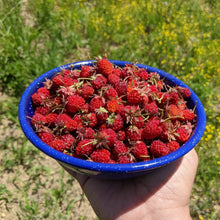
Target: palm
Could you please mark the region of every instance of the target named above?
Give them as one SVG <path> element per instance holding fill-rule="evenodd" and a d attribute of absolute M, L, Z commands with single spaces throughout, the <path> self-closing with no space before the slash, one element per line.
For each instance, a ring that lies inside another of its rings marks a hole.
<path fill-rule="evenodd" d="M 127 219 L 134 219 L 138 215 L 141 220 L 146 214 L 146 210 L 148 213 L 156 211 L 160 206 L 160 210 L 177 209 L 188 205 L 191 190 L 197 167 L 198 160 L 195 151 L 193 150 L 181 159 L 172 163 L 165 167 L 156 170 L 143 176 L 125 180 L 103 180 L 89 177 L 79 174 L 71 174 L 76 177 L 89 200 L 97 215 L 103 219 L 114 219 L 121 216 Z"/>

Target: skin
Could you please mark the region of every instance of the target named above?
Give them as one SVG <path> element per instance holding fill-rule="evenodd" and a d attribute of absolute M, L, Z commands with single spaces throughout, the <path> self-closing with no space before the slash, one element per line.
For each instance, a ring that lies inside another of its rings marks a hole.
<path fill-rule="evenodd" d="M 68 170 L 67 171 L 77 179 L 95 212 L 101 220 L 134 220 L 155 219 L 172 220 L 191 219 L 189 209 L 189 203 L 192 187 L 196 173 L 198 164 L 198 157 L 195 150 L 191 150 L 190 152 L 180 159 L 171 163 L 166 166 L 153 171 L 143 176 L 125 180 L 105 180 L 87 176 Z"/>

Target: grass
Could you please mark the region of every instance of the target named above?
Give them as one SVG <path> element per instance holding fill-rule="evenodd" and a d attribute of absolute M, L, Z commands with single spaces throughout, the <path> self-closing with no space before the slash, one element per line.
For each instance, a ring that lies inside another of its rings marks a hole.
<path fill-rule="evenodd" d="M 196 219 L 216 219 L 220 218 L 219 207 L 219 199 L 220 154 L 220 59 L 220 2 L 216 0 L 191 0 L 187 1 L 179 0 L 163 0 L 135 1 L 111 0 L 91 1 L 49 0 L 41 1 L 1 0 L 0 5 L 0 84 L 1 92 L 8 95 L 5 99 L 1 98 L 0 105 L 0 119 L 8 118 L 11 123 L 7 126 L 2 123 L 1 129 L 13 128 L 19 130 L 17 111 L 20 96 L 29 83 L 37 77 L 48 70 L 63 64 L 85 59 L 93 58 L 100 55 L 107 55 L 108 59 L 123 60 L 147 64 L 164 70 L 179 78 L 192 88 L 198 95 L 205 107 L 207 116 L 207 127 L 203 138 L 196 148 L 199 155 L 200 162 L 192 193 L 191 206 L 191 215 Z M 10 132 L 0 139 L 0 151 L 2 158 L 0 165 L 1 176 L 0 187 L 0 201 L 4 201 L 9 210 L 14 203 L 18 206 L 16 215 L 21 219 L 71 219 L 71 212 L 81 198 L 67 200 L 66 194 L 70 193 L 72 181 L 60 168 L 56 173 L 60 178 L 57 187 L 51 189 L 47 184 L 51 181 L 51 185 L 55 186 L 52 178 L 46 179 L 53 172 L 52 167 L 46 167 L 38 161 L 44 161 L 45 156 L 38 152 L 26 139 L 23 135 L 17 136 Z M 3 179 L 10 176 L 13 187 L 13 194 Z M 80 219 L 86 219 L 85 215 L 74 217 Z M 21 169 L 27 181 L 21 178 Z M 36 198 L 40 190 L 42 198 Z M 16 199 L 16 193 L 20 196 L 21 200 Z M 66 182 L 61 181 L 62 176 Z M 67 201 L 63 205 L 63 199 Z"/>

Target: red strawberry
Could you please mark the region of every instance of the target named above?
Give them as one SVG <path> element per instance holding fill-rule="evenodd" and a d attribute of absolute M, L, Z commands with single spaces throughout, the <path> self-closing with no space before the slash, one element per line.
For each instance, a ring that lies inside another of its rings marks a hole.
<path fill-rule="evenodd" d="M 127 87 L 128 87 L 126 82 L 124 81 L 120 81 L 114 85 L 117 92 L 119 96 L 123 96 L 127 94 Z"/>
<path fill-rule="evenodd" d="M 149 75 L 147 71 L 145 70 L 147 69 L 141 68 L 137 71 L 137 75 L 141 78 L 139 79 L 146 81 L 149 77 Z"/>
<path fill-rule="evenodd" d="M 95 112 L 97 108 L 98 110 L 100 107 L 104 107 L 105 103 L 105 101 L 102 97 L 98 96 L 94 96 L 96 97 L 92 98 L 89 104 L 89 109 L 91 112 Z"/>
<path fill-rule="evenodd" d="M 113 129 L 109 128 L 101 130 L 98 134 L 98 138 L 97 139 L 99 143 L 100 141 L 99 145 L 109 148 L 109 147 L 111 148 L 113 146 L 117 139 L 117 135 Z"/>
<path fill-rule="evenodd" d="M 141 103 L 143 99 L 140 93 L 137 89 L 132 89 L 131 91 L 127 93 L 127 99 L 128 103 L 133 104 L 137 104 Z"/>
<path fill-rule="evenodd" d="M 92 72 L 92 67 L 90 66 L 84 65 L 86 66 L 82 66 L 81 68 L 80 77 L 83 78 L 88 78 L 92 75 L 93 71 Z"/>
<path fill-rule="evenodd" d="M 112 73 L 118 76 L 119 78 L 121 75 L 121 69 L 117 68 L 113 68 L 113 69 Z"/>
<path fill-rule="evenodd" d="M 117 139 L 121 141 L 124 141 L 126 137 L 125 131 L 121 130 L 120 129 L 117 133 Z"/>
<path fill-rule="evenodd" d="M 51 132 L 43 131 L 41 132 L 39 132 L 38 135 L 41 140 L 45 143 L 49 145 L 51 141 L 52 142 L 54 140 L 54 136 Z"/>
<path fill-rule="evenodd" d="M 112 74 L 108 75 L 108 80 L 109 84 L 114 85 L 120 81 L 120 77 L 115 74 Z"/>
<path fill-rule="evenodd" d="M 112 87 L 111 87 L 107 89 L 106 90 L 104 94 L 105 99 L 110 100 L 110 99 L 114 99 L 114 98 L 118 97 L 118 94 L 116 90 Z"/>
<path fill-rule="evenodd" d="M 55 125 L 55 121 L 58 115 L 59 114 L 53 113 L 51 113 L 45 116 L 46 121 L 46 125 L 49 127 L 53 127 Z"/>
<path fill-rule="evenodd" d="M 157 137 L 159 137 L 162 131 L 162 126 L 161 128 L 160 121 L 158 119 L 154 119 L 149 121 L 145 124 L 145 128 L 144 128 L 142 133 L 142 137 L 147 140 L 151 140 Z"/>
<path fill-rule="evenodd" d="M 191 93 L 189 89 L 184 87 L 178 86 L 177 89 L 180 94 L 181 94 L 184 99 L 189 98 L 191 95 Z"/>
<path fill-rule="evenodd" d="M 184 120 L 188 121 L 192 121 L 195 117 L 195 115 L 193 111 L 189 109 L 184 109 L 183 112 L 183 116 Z"/>
<path fill-rule="evenodd" d="M 119 154 L 117 161 L 116 162 L 120 164 L 122 164 L 133 163 L 134 159 L 130 154 L 121 154 L 120 156 Z"/>
<path fill-rule="evenodd" d="M 91 160 L 95 162 L 104 163 L 108 163 L 110 160 L 111 159 L 110 156 L 111 155 L 109 151 L 105 149 L 98 149 L 94 151 L 93 151 L 91 155 L 90 156 Z"/>
<path fill-rule="evenodd" d="M 179 127 L 176 131 L 176 136 L 175 134 L 176 139 L 179 143 L 183 143 L 187 141 L 189 138 L 189 134 L 185 128 L 181 127 Z"/>
<path fill-rule="evenodd" d="M 114 156 L 115 156 L 117 159 L 119 155 L 128 153 L 129 151 L 128 147 L 121 141 L 116 141 L 114 145 L 114 147 L 112 151 Z"/>
<path fill-rule="evenodd" d="M 86 126 L 93 127 L 97 125 L 97 118 L 95 113 L 87 113 L 89 114 L 85 114 L 83 117 L 83 122 Z"/>
<path fill-rule="evenodd" d="M 146 112 L 147 113 L 151 116 L 153 115 L 157 115 L 158 113 L 158 107 L 155 101 L 152 101 L 154 102 L 144 104 L 144 109 Z"/>
<path fill-rule="evenodd" d="M 113 113 L 117 111 L 118 110 L 118 106 L 119 104 L 117 100 L 115 99 L 110 99 L 112 100 L 108 100 L 106 104 L 106 108 L 108 112 Z"/>
<path fill-rule="evenodd" d="M 97 61 L 97 72 L 103 74 L 105 76 L 107 76 L 111 74 L 113 70 L 113 66 L 112 66 L 111 62 L 110 62 L 106 59 L 100 59 L 98 60 Z"/>
<path fill-rule="evenodd" d="M 172 140 L 174 141 L 170 141 L 166 143 L 167 148 L 168 146 L 169 152 L 172 152 L 180 148 L 180 144 L 176 141 Z"/>
<path fill-rule="evenodd" d="M 131 119 L 131 124 L 139 128 L 139 129 L 143 127 L 145 125 L 145 121 L 143 117 L 141 116 L 136 116 Z"/>
<path fill-rule="evenodd" d="M 177 104 L 179 99 L 179 96 L 177 92 L 172 90 L 169 92 L 170 98 L 170 104 Z"/>
<path fill-rule="evenodd" d="M 59 137 L 63 142 L 64 140 L 65 145 L 65 149 L 68 150 L 72 147 L 73 147 L 74 143 L 75 145 L 76 140 L 73 135 L 69 134 L 65 134 Z"/>
<path fill-rule="evenodd" d="M 111 114 L 107 119 L 107 123 L 109 128 L 111 128 L 115 131 L 118 131 L 122 129 L 124 125 L 124 122 L 120 114 L 116 114 L 115 116 L 115 114 Z"/>
<path fill-rule="evenodd" d="M 159 157 L 167 155 L 169 153 L 169 149 L 164 142 L 163 142 L 159 140 L 156 140 L 152 142 L 150 146 L 150 150 L 151 154 L 155 157 Z"/>
<path fill-rule="evenodd" d="M 61 129 L 62 130 L 64 129 L 71 132 L 75 130 L 77 126 L 78 125 L 74 122 L 70 116 L 64 113 L 63 114 L 59 114 L 56 118 L 55 121 L 55 125 Z"/>
<path fill-rule="evenodd" d="M 80 110 L 81 110 L 82 107 L 85 103 L 85 99 L 82 97 L 78 95 L 71 95 L 73 96 L 69 96 L 67 99 L 67 102 L 65 108 L 66 106 L 67 111 L 71 113 L 75 113 Z"/>
<path fill-rule="evenodd" d="M 51 143 L 50 141 L 50 146 L 54 149 L 58 151 L 63 152 L 64 151 L 66 146 L 65 145 L 64 141 L 59 139 L 54 139 Z"/>
<path fill-rule="evenodd" d="M 105 86 L 107 82 L 107 80 L 104 76 L 100 75 L 97 75 L 93 81 L 92 80 L 92 84 L 95 89 L 99 89 Z"/>
<path fill-rule="evenodd" d="M 38 113 L 43 115 L 47 115 L 49 113 L 50 109 L 48 106 L 39 106 L 35 109 L 35 113 Z"/>
<path fill-rule="evenodd" d="M 38 92 L 35 93 L 31 96 L 33 104 L 36 106 L 40 106 L 45 105 L 45 103 L 49 97 L 50 96 L 43 94 L 45 93 L 36 93 Z"/>
<path fill-rule="evenodd" d="M 81 96 L 86 99 L 87 99 L 93 96 L 93 95 L 95 91 L 92 86 L 87 85 L 83 85 L 81 93 Z"/>
<path fill-rule="evenodd" d="M 133 146 L 132 152 L 136 159 L 144 161 L 147 160 L 149 160 L 149 156 L 150 158 L 149 153 L 147 147 L 145 143 L 141 141 L 137 141 Z"/>
<path fill-rule="evenodd" d="M 83 157 L 87 157 L 92 153 L 94 149 L 93 140 L 91 139 L 84 139 L 80 141 L 79 141 L 75 149 L 75 152 L 77 156 Z"/>
<path fill-rule="evenodd" d="M 43 94 L 47 97 L 51 96 L 50 95 L 50 92 L 47 88 L 41 87 L 37 90 L 37 93 L 42 94 Z"/>
<path fill-rule="evenodd" d="M 93 139 L 95 135 L 95 131 L 90 127 L 86 127 L 88 128 L 85 128 L 84 135 L 84 139 Z"/>
<path fill-rule="evenodd" d="M 95 110 L 95 111 L 97 118 L 97 119 L 100 123 L 105 122 L 108 117 L 108 111 L 103 107 L 101 107 Z"/>
<path fill-rule="evenodd" d="M 126 129 L 126 138 L 130 141 L 137 141 L 141 140 L 141 133 L 137 127 L 133 125 L 129 127 Z"/>
<path fill-rule="evenodd" d="M 40 127 L 41 129 L 46 123 L 46 121 L 45 116 L 42 115 L 38 113 L 35 113 L 32 118 L 31 121 L 32 124 L 35 128 L 37 131 Z"/>

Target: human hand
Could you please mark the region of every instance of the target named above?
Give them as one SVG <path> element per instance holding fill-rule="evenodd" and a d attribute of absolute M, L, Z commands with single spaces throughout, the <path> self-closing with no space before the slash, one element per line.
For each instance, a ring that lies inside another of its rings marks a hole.
<path fill-rule="evenodd" d="M 121 220 L 129 220 L 160 219 L 164 220 L 168 219 L 170 220 L 191 219 L 189 209 L 189 201 L 192 187 L 196 173 L 198 164 L 198 157 L 196 151 L 193 149 L 182 158 L 143 176 L 141 176 L 134 178 L 122 180 L 107 180 L 91 177 L 68 170 L 69 173 L 77 179 L 98 217 L 102 220 L 110 220 L 114 219 Z"/>

